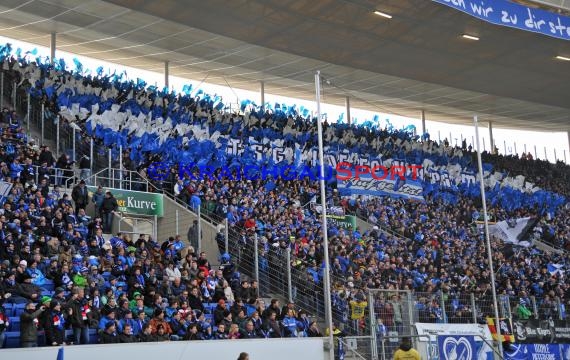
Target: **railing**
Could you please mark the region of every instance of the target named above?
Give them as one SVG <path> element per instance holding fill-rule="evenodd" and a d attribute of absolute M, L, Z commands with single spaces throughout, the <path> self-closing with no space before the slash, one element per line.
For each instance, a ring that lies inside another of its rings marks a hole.
<path fill-rule="evenodd" d="M 64 186 L 65 188 L 69 188 L 73 185 L 76 178 L 75 173 L 75 169 L 65 169 L 54 167 L 48 167 L 48 171 L 47 175 L 49 175 L 48 184 L 59 186 Z M 39 174 L 40 170 L 44 170 L 41 166 L 35 165 L 31 165 L 34 169 L 34 176 L 35 184 L 39 184 L 42 179 L 40 179 Z"/>
<path fill-rule="evenodd" d="M 135 171 L 123 170 L 112 168 L 105 168 L 94 174 L 90 175 L 84 179 L 88 185 L 125 190 L 149 192 L 158 192 L 156 187 L 139 173 Z M 70 187 L 75 179 L 68 179 L 66 186 Z"/>

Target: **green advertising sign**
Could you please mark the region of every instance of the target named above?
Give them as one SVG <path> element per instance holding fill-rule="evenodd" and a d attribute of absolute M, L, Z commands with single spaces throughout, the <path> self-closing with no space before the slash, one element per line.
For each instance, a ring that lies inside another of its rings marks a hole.
<path fill-rule="evenodd" d="M 356 217 L 351 215 L 345 215 L 341 216 L 335 215 L 327 215 L 327 218 L 330 223 L 335 226 L 341 228 L 354 230 L 356 227 Z"/>
<path fill-rule="evenodd" d="M 161 194 L 114 189 L 105 189 L 105 192 L 109 190 L 117 200 L 119 211 L 127 214 L 140 215 L 155 216 L 162 217 L 164 213 L 163 200 L 163 195 Z M 89 195 L 92 196 L 97 189 L 95 186 L 88 186 Z"/>

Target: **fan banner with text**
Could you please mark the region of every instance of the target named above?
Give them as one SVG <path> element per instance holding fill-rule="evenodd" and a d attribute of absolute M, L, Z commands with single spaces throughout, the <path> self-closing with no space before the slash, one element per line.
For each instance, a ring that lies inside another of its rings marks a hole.
<path fill-rule="evenodd" d="M 433 0 L 433 1 L 453 8 L 484 21 L 497 25 L 504 26 L 537 33 L 565 40 L 570 40 L 570 18 L 566 16 L 562 16 L 553 12 L 532 8 L 509 1 L 503 0 L 496 0 L 484 2 L 477 0 Z"/>

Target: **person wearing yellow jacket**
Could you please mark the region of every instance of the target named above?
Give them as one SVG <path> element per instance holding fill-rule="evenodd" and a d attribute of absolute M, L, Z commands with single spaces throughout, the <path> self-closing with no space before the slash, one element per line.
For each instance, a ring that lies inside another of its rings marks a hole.
<path fill-rule="evenodd" d="M 394 360 L 421 360 L 421 358 L 418 351 L 412 348 L 411 339 L 407 337 L 402 339 L 399 349 L 394 353 Z"/>
<path fill-rule="evenodd" d="M 344 353 L 344 350 L 340 350 L 343 349 L 345 348 L 340 344 L 339 339 L 339 338 L 343 338 L 346 334 L 341 330 L 338 328 L 336 323 L 333 323 L 333 338 L 335 353 L 335 360 L 337 360 L 341 359 L 340 354 L 341 352 Z M 325 331 L 325 335 L 328 337 L 330 333 L 328 326 Z"/>

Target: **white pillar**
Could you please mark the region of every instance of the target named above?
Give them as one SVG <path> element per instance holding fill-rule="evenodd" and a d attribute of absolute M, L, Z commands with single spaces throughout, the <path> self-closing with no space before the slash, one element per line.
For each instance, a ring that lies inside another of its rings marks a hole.
<path fill-rule="evenodd" d="M 76 130 L 75 126 L 73 126 L 72 129 L 72 160 L 75 164 L 76 158 Z M 74 125 L 75 125 L 76 124 L 71 124 Z"/>
<path fill-rule="evenodd" d="M 422 137 L 426 132 L 426 125 L 425 110 L 422 110 L 421 113 L 422 129 Z"/>
<path fill-rule="evenodd" d="M 164 74 L 165 80 L 164 78 L 165 87 L 168 88 L 169 86 L 169 62 L 168 60 L 164 62 L 164 66 L 165 66 L 164 70 Z"/>
<path fill-rule="evenodd" d="M 570 151 L 570 131 L 567 131 L 566 134 L 568 134 L 568 151 Z"/>
<path fill-rule="evenodd" d="M 351 122 L 351 114 L 350 97 L 346 95 L 345 100 L 346 114 L 347 118 L 347 122 L 350 126 Z"/>
<path fill-rule="evenodd" d="M 263 111 L 265 110 L 265 92 L 264 81 L 260 81 L 260 100 L 261 104 L 260 106 Z"/>
<path fill-rule="evenodd" d="M 324 179 L 325 175 L 324 164 L 324 157 L 321 115 L 321 109 L 320 70 L 315 75 L 316 98 L 317 116 L 317 124 L 319 151 L 320 179 L 320 197 L 322 212 L 322 224 L 323 240 L 324 270 L 324 292 L 325 318 L 328 330 L 329 359 L 334 360 L 333 322 L 332 315 L 331 293 L 330 270 L 329 246 L 327 226 L 326 189 Z"/>
<path fill-rule="evenodd" d="M 56 128 L 56 153 L 58 159 L 60 155 L 60 122 L 61 120 L 59 116 L 57 116 L 56 121 L 57 121 Z"/>
<path fill-rule="evenodd" d="M 495 145 L 493 137 L 492 127 L 492 123 L 493 122 L 489 121 L 488 125 L 490 141 L 491 154 L 495 154 Z"/>
<path fill-rule="evenodd" d="M 54 64 L 55 60 L 56 48 L 56 33 L 54 32 L 51 33 L 50 46 L 50 58 L 51 64 Z"/>
<path fill-rule="evenodd" d="M 123 157 L 122 150 L 123 150 L 122 146 L 123 145 L 119 146 L 119 188 L 122 189 L 123 187 L 122 183 L 123 181 Z M 129 190 L 131 190 L 130 187 Z"/>
<path fill-rule="evenodd" d="M 93 171 L 93 165 L 94 159 L 93 161 L 94 145 L 94 141 L 92 137 L 90 140 L 90 172 L 92 175 Z"/>

